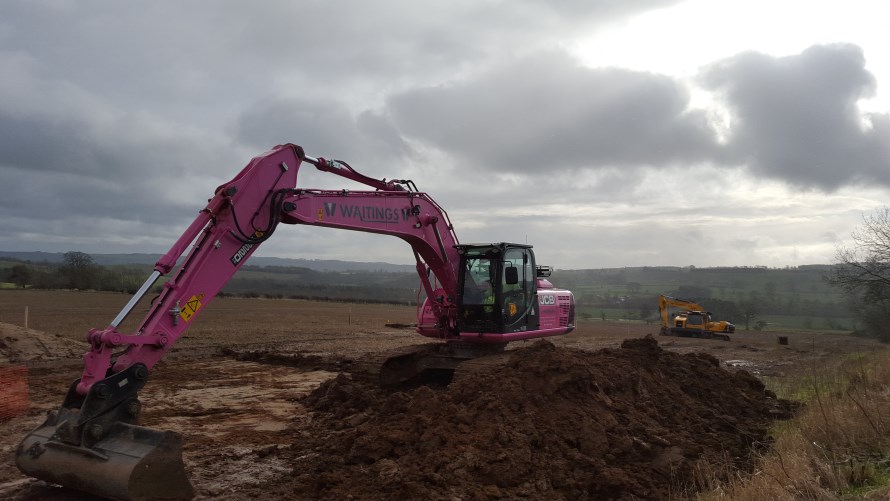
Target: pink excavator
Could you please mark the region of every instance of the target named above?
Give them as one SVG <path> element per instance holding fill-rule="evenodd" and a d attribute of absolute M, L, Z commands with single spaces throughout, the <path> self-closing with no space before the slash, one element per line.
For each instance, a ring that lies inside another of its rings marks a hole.
<path fill-rule="evenodd" d="M 358 173 L 345 162 L 307 156 L 300 146 L 286 143 L 256 157 L 232 180 L 218 187 L 208 204 L 167 253 L 160 258 L 148 279 L 105 329 L 90 329 L 82 376 L 72 384 L 60 408 L 50 413 L 45 422 L 24 438 L 16 453 L 17 466 L 27 475 L 106 498 L 126 500 L 193 498 L 194 492 L 183 465 L 180 434 L 170 431 L 159 431 L 137 425 L 142 405 L 138 397 L 152 370 L 257 248 L 274 234 L 280 224 L 302 224 L 391 235 L 406 241 L 413 252 L 424 298 L 418 305 L 416 331 L 436 340 L 415 351 L 390 358 L 380 366 L 380 382 L 384 385 L 401 384 L 428 370 L 453 370 L 463 361 L 498 353 L 510 342 L 566 334 L 574 329 L 574 298 L 570 291 L 555 288 L 548 279 L 551 268 L 537 265 L 531 245 L 511 243 L 460 244 L 446 212 L 410 180 L 377 180 Z M 297 188 L 297 173 L 304 162 L 318 169 L 369 186 L 373 190 L 359 191 Z M 118 332 L 118 327 L 161 277 L 173 272 L 135 332 Z"/>

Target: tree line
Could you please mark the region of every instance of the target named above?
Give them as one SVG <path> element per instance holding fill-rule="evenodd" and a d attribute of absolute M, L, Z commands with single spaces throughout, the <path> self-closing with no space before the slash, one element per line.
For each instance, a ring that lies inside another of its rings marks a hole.
<path fill-rule="evenodd" d="M 7 272 L 6 281 L 22 288 L 29 287 L 40 289 L 59 289 L 96 290 L 135 293 L 146 278 L 145 268 L 138 266 L 126 266 L 104 267 L 97 264 L 89 254 L 76 251 L 64 253 L 61 264 L 44 264 L 22 263 L 11 266 Z"/>
<path fill-rule="evenodd" d="M 418 285 L 416 273 L 380 271 L 356 271 L 348 272 L 320 271 L 297 267 L 260 267 L 246 265 L 227 283 L 219 295 L 226 296 L 306 299 L 329 301 L 353 301 L 403 304 L 416 302 Z M 150 268 L 144 265 L 122 265 L 104 266 L 97 264 L 89 254 L 73 251 L 64 254 L 60 264 L 20 262 L 7 269 L 5 281 L 21 288 L 89 290 L 135 293 L 144 282 L 150 272 Z M 155 285 L 156 293 L 162 285 Z"/>
<path fill-rule="evenodd" d="M 746 329 L 762 326 L 757 320 L 763 315 L 780 314 L 832 318 L 832 312 L 852 311 L 858 320 L 857 334 L 890 342 L 890 207 L 885 207 L 870 215 L 863 216 L 863 224 L 852 233 L 852 244 L 848 247 L 838 247 L 836 254 L 836 262 L 824 278 L 826 282 L 844 293 L 845 299 L 842 305 L 837 302 L 799 299 L 794 296 L 781 298 L 776 293 L 775 284 L 767 283 L 762 292 L 749 290 L 744 296 L 731 300 L 711 298 L 708 289 L 695 285 L 678 287 L 682 298 L 708 302 L 708 308 L 723 319 L 739 319 Z M 96 264 L 91 256 L 82 252 L 72 251 L 64 254 L 62 263 L 58 265 L 15 264 L 7 270 L 5 280 L 23 288 L 99 290 L 135 293 L 146 277 L 145 267 L 116 266 L 108 268 Z M 368 284 L 382 277 L 367 278 L 348 277 L 349 283 L 333 283 L 322 273 L 317 284 L 306 284 L 309 288 L 295 291 L 273 280 L 234 279 L 223 292 L 247 295 L 271 294 L 292 297 L 319 297 L 337 300 L 362 299 L 354 296 L 365 296 L 369 299 L 400 302 L 410 300 L 415 289 L 405 285 L 408 273 L 393 273 L 386 284 L 374 286 Z M 639 308 L 639 318 L 644 320 L 652 316 L 656 298 L 639 293 L 624 297 L 586 297 L 580 293 L 577 303 L 598 306 L 616 306 L 615 301 L 621 301 L 623 309 Z M 586 270 L 566 276 L 562 285 L 571 287 L 573 282 L 583 281 L 583 273 L 603 273 Z M 611 279 L 624 285 L 632 292 L 640 292 L 639 283 L 627 282 L 620 272 Z M 277 270 L 283 275 L 297 272 Z"/>

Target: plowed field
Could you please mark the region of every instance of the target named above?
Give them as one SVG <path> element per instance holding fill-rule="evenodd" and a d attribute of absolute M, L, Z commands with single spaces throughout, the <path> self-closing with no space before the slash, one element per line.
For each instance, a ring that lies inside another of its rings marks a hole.
<path fill-rule="evenodd" d="M 755 452 L 770 445 L 766 431 L 773 420 L 789 417 L 794 407 L 764 389 L 759 376 L 781 377 L 820 372 L 848 353 L 881 349 L 868 341 L 830 333 L 738 333 L 731 342 L 657 337 L 658 326 L 581 320 L 575 333 L 546 341 L 514 343 L 498 363 L 459 371 L 454 382 L 382 390 L 351 371 L 368 355 L 427 341 L 408 328 L 386 327 L 414 322 L 414 307 L 222 298 L 209 305 L 183 340 L 153 372 L 142 394 L 144 426 L 178 431 L 185 437 L 184 460 L 199 499 L 440 499 L 662 499 L 676 497 L 693 487 L 703 464 L 745 469 Z M 41 423 L 46 412 L 59 405 L 70 383 L 81 371 L 77 343 L 90 327 L 104 327 L 129 297 L 114 294 L 1 291 L 0 300 L 0 366 L 28 366 L 29 410 L 0 424 L 0 498 L 18 500 L 75 500 L 89 497 L 20 475 L 12 460 L 20 438 Z M 135 323 L 147 307 L 141 305 L 124 327 Z M 23 329 L 24 307 L 29 306 L 29 328 Z M 778 344 L 777 336 L 787 337 L 788 345 Z"/>

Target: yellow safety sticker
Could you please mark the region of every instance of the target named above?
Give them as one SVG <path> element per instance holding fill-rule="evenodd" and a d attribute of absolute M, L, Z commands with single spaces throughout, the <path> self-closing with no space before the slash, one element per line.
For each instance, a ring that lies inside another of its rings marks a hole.
<path fill-rule="evenodd" d="M 202 304 L 201 300 L 203 299 L 204 295 L 202 292 L 200 295 L 193 295 L 181 308 L 180 316 L 184 321 L 188 322 L 197 311 L 201 308 Z"/>
<path fill-rule="evenodd" d="M 323 219 L 323 212 L 322 208 L 318 208 L 317 214 L 317 218 L 320 223 Z"/>
<path fill-rule="evenodd" d="M 508 307 L 509 309 L 509 314 L 510 316 L 514 316 L 517 314 L 518 310 L 517 305 L 514 303 L 509 303 Z"/>

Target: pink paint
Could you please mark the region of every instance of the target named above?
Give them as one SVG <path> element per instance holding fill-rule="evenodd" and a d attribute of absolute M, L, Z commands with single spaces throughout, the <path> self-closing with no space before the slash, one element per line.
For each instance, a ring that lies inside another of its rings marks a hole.
<path fill-rule="evenodd" d="M 390 235 L 404 240 L 416 257 L 418 274 L 428 299 L 418 309 L 418 334 L 441 339 L 483 343 L 494 343 L 564 334 L 573 330 L 573 301 L 570 292 L 556 289 L 545 279 L 537 279 L 537 289 L 563 297 L 555 304 L 540 304 L 537 310 L 541 320 L 540 329 L 507 333 L 459 333 L 458 300 L 460 255 L 455 247 L 459 242 L 446 212 L 426 193 L 408 190 L 414 186 L 410 181 L 387 181 L 372 179 L 357 172 L 344 163 L 306 157 L 299 146 L 286 143 L 256 157 L 230 181 L 218 187 L 207 205 L 167 252 L 156 263 L 155 270 L 163 276 L 174 270 L 180 257 L 190 248 L 186 257 L 166 283 L 150 311 L 133 333 L 119 333 L 114 326 L 90 331 L 87 336 L 92 349 L 84 355 L 84 371 L 76 392 L 85 396 L 94 384 L 108 376 L 109 368 L 116 373 L 138 363 L 153 367 L 176 342 L 263 241 L 279 229 L 279 223 L 310 225 Z M 374 188 L 368 191 L 297 189 L 297 175 L 303 161 L 314 164 L 319 169 Z M 111 353 L 123 346 L 124 350 L 113 362 Z"/>

